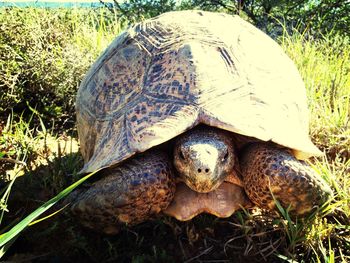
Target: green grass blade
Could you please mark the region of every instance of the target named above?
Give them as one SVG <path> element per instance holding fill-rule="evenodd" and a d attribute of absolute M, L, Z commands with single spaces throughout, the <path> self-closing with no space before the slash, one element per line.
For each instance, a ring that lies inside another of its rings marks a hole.
<path fill-rule="evenodd" d="M 31 222 L 28 226 L 31 226 L 47 219 L 59 213 L 65 209 L 69 204 L 66 205 L 58 210 L 52 213 L 47 216 L 44 217 Z"/>
<path fill-rule="evenodd" d="M 18 236 L 15 236 L 15 237 L 10 240 L 10 241 L 0 248 L 0 258 L 2 258 L 11 245 L 15 242 Z"/>
<path fill-rule="evenodd" d="M 60 200 L 66 196 L 73 190 L 86 180 L 99 171 L 99 170 L 96 171 L 87 175 L 68 187 L 62 191 L 57 195 L 38 208 L 33 212 L 30 214 L 10 230 L 0 236 L 0 245 L 1 249 L 4 246 L 14 238 L 22 231 L 32 222 L 56 203 Z"/>

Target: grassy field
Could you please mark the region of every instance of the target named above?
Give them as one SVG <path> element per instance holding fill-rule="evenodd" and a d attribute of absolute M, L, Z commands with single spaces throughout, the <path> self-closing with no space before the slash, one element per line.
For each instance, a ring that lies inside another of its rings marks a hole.
<path fill-rule="evenodd" d="M 4 256 L 9 261 L 45 261 L 49 259 L 67 262 L 75 261 L 162 262 L 259 262 L 350 262 L 350 39 L 338 36 L 326 36 L 321 39 L 305 38 L 301 33 L 282 36 L 279 41 L 289 56 L 294 60 L 302 75 L 306 85 L 310 111 L 310 133 L 315 144 L 325 153 L 325 157 L 309 160 L 313 167 L 331 186 L 335 194 L 334 199 L 322 208 L 318 214 L 312 214 L 309 218 L 291 221 L 283 209 L 278 213 L 257 210 L 241 211 L 227 219 L 218 219 L 208 215 L 202 215 L 189 222 L 182 222 L 166 217 L 151 222 L 147 222 L 130 229 L 125 228 L 119 235 L 111 237 L 104 236 L 81 229 L 64 211 L 29 227 L 20 235 Z M 0 9 L 0 86 L 1 90 L 0 151 L 0 169 L 2 180 L 1 211 L 0 216 L 1 232 L 5 233 L 31 212 L 79 178 L 75 175 L 82 165 L 74 123 L 74 97 L 80 81 L 89 66 L 124 26 L 104 10 L 86 10 Z"/>

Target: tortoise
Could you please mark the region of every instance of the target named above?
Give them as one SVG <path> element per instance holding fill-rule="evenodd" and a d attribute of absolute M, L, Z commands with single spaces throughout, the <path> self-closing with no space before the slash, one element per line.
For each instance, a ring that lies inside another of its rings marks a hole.
<path fill-rule="evenodd" d="M 77 125 L 84 165 L 80 173 L 87 173 L 101 169 L 94 182 L 72 193 L 71 210 L 81 223 L 89 228 L 109 234 L 116 234 L 122 225 L 131 226 L 155 217 L 160 214 L 167 214 L 184 221 L 204 212 L 213 214 L 219 217 L 229 217 L 238 209 L 255 205 L 265 209 L 275 209 L 275 199 L 297 216 L 303 216 L 330 198 L 332 190 L 311 168 L 305 161 L 309 157 L 322 154 L 309 138 L 307 99 L 304 84 L 295 66 L 277 43 L 252 25 L 237 16 L 200 11 L 178 11 L 166 13 L 134 25 L 118 36 L 92 66 L 81 83 L 76 99 Z"/>

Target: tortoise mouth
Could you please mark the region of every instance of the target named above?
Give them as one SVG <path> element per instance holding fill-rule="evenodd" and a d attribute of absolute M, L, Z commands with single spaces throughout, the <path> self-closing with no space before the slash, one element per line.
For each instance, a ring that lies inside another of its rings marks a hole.
<path fill-rule="evenodd" d="M 242 187 L 228 182 L 224 182 L 216 189 L 207 193 L 200 193 L 192 190 L 184 183 L 181 182 L 177 184 L 175 195 L 171 203 L 163 212 L 167 215 L 172 216 L 181 221 L 187 221 L 202 213 L 209 213 L 221 218 L 225 218 L 231 216 L 234 212 L 243 207 L 250 207 L 251 203 L 247 197 Z"/>

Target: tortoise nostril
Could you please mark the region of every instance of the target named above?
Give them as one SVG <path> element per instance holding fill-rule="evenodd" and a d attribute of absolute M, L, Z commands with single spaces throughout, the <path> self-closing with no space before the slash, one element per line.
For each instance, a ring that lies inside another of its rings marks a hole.
<path fill-rule="evenodd" d="M 202 170 L 206 172 L 204 173 L 207 173 L 211 170 L 207 168 L 204 170 Z M 201 167 L 200 169 L 199 167 L 197 170 L 198 173 L 201 173 L 202 171 Z"/>

